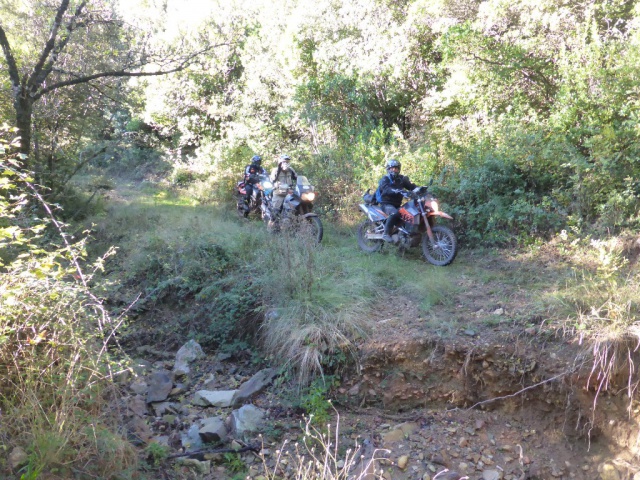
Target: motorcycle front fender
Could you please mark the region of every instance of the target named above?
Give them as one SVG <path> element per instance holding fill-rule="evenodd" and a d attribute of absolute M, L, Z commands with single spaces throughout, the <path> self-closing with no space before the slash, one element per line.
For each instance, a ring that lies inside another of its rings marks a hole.
<path fill-rule="evenodd" d="M 290 207 L 294 209 L 298 207 L 301 203 L 301 199 L 299 196 L 295 195 L 290 195 L 286 196 L 284 201 L 285 205 L 289 205 Z"/>
<path fill-rule="evenodd" d="M 428 216 L 439 216 L 439 217 L 451 220 L 453 220 L 453 217 L 449 215 L 444 212 L 440 211 L 436 212 L 430 212 Z"/>
<path fill-rule="evenodd" d="M 318 217 L 320 216 L 316 213 L 311 212 L 302 215 L 302 218 Z"/>

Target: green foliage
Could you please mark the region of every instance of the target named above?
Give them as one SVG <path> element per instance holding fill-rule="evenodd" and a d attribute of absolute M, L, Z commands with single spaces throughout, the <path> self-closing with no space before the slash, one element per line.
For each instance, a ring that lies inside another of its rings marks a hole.
<path fill-rule="evenodd" d="M 303 390 L 300 397 L 300 405 L 309 417 L 311 423 L 318 426 L 323 427 L 327 425 L 331 419 L 331 415 L 334 409 L 331 403 L 327 398 L 328 394 L 332 388 L 338 385 L 337 380 L 331 376 L 315 379 L 310 385 Z"/>
<path fill-rule="evenodd" d="M 150 442 L 146 448 L 147 457 L 152 466 L 157 467 L 167 458 L 170 452 L 170 447 L 160 444 L 156 442 Z"/>
<path fill-rule="evenodd" d="M 442 191 L 442 196 L 451 207 L 447 209 L 458 221 L 464 239 L 472 243 L 489 244 L 510 243 L 521 236 L 547 235 L 559 229 L 564 224 L 559 205 L 551 196 L 545 195 L 545 189 L 536 187 L 545 180 L 543 176 L 536 178 L 535 171 L 522 169 L 510 160 L 495 157 L 484 160 L 479 166 L 469 168 L 458 173 Z"/>
<path fill-rule="evenodd" d="M 224 453 L 223 455 L 225 468 L 233 473 L 237 473 L 246 471 L 246 466 L 239 455 L 235 453 Z"/>
<path fill-rule="evenodd" d="M 88 286 L 95 272 L 103 267 L 103 258 L 91 265 L 87 262 L 84 241 L 72 243 L 30 177 L 21 171 L 21 164 L 11 152 L 11 144 L 3 140 L 3 151 L 0 155 L 0 249 L 2 261 L 0 272 L 0 366 L 0 408 L 3 413 L 0 437 L 13 439 L 30 455 L 24 473 L 25 478 L 35 478 L 42 474 L 71 475 L 76 473 L 104 477 L 122 474 L 135 467 L 136 458 L 131 446 L 117 431 L 117 421 L 106 404 L 113 394 L 113 370 L 121 368 L 106 348 L 115 331 L 115 323 Z"/>

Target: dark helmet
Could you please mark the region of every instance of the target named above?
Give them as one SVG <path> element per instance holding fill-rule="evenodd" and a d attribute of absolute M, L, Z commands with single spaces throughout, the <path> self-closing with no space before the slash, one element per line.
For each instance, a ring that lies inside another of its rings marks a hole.
<path fill-rule="evenodd" d="M 394 178 L 398 175 L 399 175 L 401 167 L 401 163 L 395 159 L 391 159 L 387 161 L 386 167 L 385 167 L 389 175 L 393 178 Z M 392 172 L 391 169 L 395 167 L 399 168 L 398 169 L 398 172 Z"/>
<path fill-rule="evenodd" d="M 257 165 L 260 166 L 262 159 L 259 155 L 254 155 L 251 159 L 251 164 Z"/>

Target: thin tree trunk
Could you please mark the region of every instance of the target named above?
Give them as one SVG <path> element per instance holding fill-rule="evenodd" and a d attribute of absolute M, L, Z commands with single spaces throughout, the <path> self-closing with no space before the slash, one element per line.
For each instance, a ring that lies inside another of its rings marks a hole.
<path fill-rule="evenodd" d="M 27 155 L 30 153 L 32 126 L 33 100 L 27 95 L 17 95 L 14 104 L 16 115 L 16 126 L 19 130 L 19 134 L 21 138 L 20 147 L 20 153 Z M 28 157 L 24 162 L 25 169 L 29 163 Z"/>

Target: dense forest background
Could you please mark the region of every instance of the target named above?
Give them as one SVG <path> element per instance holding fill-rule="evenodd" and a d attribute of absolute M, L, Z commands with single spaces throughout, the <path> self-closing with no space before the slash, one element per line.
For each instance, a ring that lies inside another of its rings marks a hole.
<path fill-rule="evenodd" d="M 342 219 L 364 189 L 375 185 L 387 158 L 394 156 L 403 162 L 403 172 L 416 182 L 434 181 L 466 241 L 505 244 L 566 229 L 594 228 L 613 230 L 637 226 L 640 190 L 638 157 L 640 25 L 637 1 L 473 1 L 297 0 L 201 2 L 181 9 L 177 3 L 151 1 L 123 6 L 111 1 L 71 1 L 61 18 L 59 40 L 46 56 L 41 53 L 51 35 L 52 21 L 62 2 L 6 1 L 2 3 L 3 52 L 12 55 L 30 93 L 17 94 L 20 78 L 7 75 L 7 61 L 0 71 L 0 120 L 14 126 L 19 96 L 34 98 L 29 159 L 41 183 L 53 187 L 52 196 L 69 200 L 68 179 L 85 166 L 107 167 L 113 173 L 144 176 L 161 163 L 176 184 L 189 185 L 202 201 L 225 200 L 247 159 L 257 152 L 269 163 L 284 151 L 294 158 L 294 165 L 319 185 L 321 208 Z M 34 75 L 41 60 L 46 74 Z"/>

